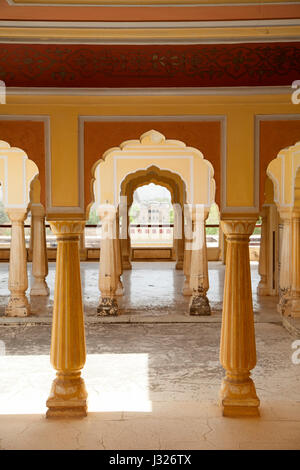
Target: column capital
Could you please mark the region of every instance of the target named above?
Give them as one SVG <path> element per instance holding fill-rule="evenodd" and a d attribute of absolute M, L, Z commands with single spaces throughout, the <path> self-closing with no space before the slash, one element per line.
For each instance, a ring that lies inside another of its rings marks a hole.
<path fill-rule="evenodd" d="M 40 203 L 31 203 L 29 209 L 31 212 L 32 216 L 44 218 L 42 217 L 45 217 L 45 210 L 44 206 Z"/>
<path fill-rule="evenodd" d="M 114 220 L 115 217 L 117 212 L 117 208 L 113 205 L 109 204 L 103 204 L 98 207 L 97 211 L 100 218 L 105 218 L 105 220 L 110 221 Z"/>
<path fill-rule="evenodd" d="M 243 219 L 237 218 L 223 218 L 221 221 L 221 227 L 226 236 L 233 235 L 244 237 L 249 237 L 253 232 L 258 217 L 248 217 Z"/>
<path fill-rule="evenodd" d="M 5 210 L 9 218 L 12 222 L 24 222 L 27 216 L 27 208 L 10 208 Z"/>
<path fill-rule="evenodd" d="M 71 236 L 79 236 L 83 232 L 85 225 L 85 221 L 79 220 L 59 220 L 55 221 L 49 221 L 51 229 L 56 236 L 65 237 L 67 238 Z"/>

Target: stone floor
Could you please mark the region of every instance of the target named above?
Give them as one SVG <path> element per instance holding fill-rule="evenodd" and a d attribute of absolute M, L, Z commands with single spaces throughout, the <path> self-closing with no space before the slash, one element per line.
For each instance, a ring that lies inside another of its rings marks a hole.
<path fill-rule="evenodd" d="M 209 272 L 210 288 L 208 295 L 213 315 L 209 317 L 190 317 L 187 312 L 190 298 L 181 294 L 184 278 L 183 271 L 174 269 L 176 263 L 170 262 L 134 262 L 132 271 L 125 271 L 122 276 L 126 295 L 118 298 L 120 314 L 118 317 L 97 317 L 96 312 L 99 301 L 98 278 L 98 263 L 92 262 L 81 262 L 81 274 L 83 289 L 84 308 L 86 323 L 112 322 L 116 323 L 175 322 L 221 322 L 221 316 L 225 266 L 218 262 L 209 262 Z M 4 316 L 5 307 L 9 299 L 8 280 L 8 264 L 0 263 L 0 323 L 51 323 L 53 302 L 55 271 L 55 263 L 51 262 L 49 266 L 49 272 L 47 280 L 50 290 L 50 298 L 30 297 L 31 311 L 31 316 L 23 319 L 8 318 Z M 276 312 L 277 297 L 260 297 L 255 294 L 259 278 L 257 270 L 258 262 L 251 262 L 251 269 L 253 296 L 253 305 L 255 316 L 255 321 L 281 321 Z M 32 283 L 31 272 L 31 262 L 28 266 L 29 289 L 28 294 Z"/>
<path fill-rule="evenodd" d="M 51 308 L 53 297 L 54 269 L 50 267 L 49 282 L 51 293 L 49 301 L 35 305 L 34 315 L 19 323 L 5 324 L 5 318 L 1 317 L 0 331 L 0 449 L 173 449 L 300 449 L 300 365 L 292 361 L 294 338 L 282 327 L 280 318 L 276 311 L 276 299 L 256 297 L 255 291 L 258 281 L 256 264 L 252 263 L 253 300 L 256 324 L 257 364 L 253 376 L 261 403 L 261 418 L 225 419 L 217 405 L 219 388 L 224 372 L 219 362 L 220 316 L 224 267 L 218 263 L 210 263 L 211 288 L 209 293 L 213 314 L 200 322 L 190 323 L 185 313 L 189 301 L 181 296 L 182 273 L 173 270 L 173 263 L 136 263 L 132 272 L 125 272 L 124 282 L 128 297 L 120 302 L 122 314 L 115 323 L 106 323 L 94 314 L 98 300 L 97 281 L 97 264 L 82 263 L 86 321 L 87 360 L 83 373 L 89 396 L 89 416 L 81 420 L 45 420 L 45 405 L 55 373 L 49 362 Z M 0 265 L 0 293 L 7 295 L 7 265 Z M 3 297 L 1 301 L 2 310 L 7 297 Z"/>

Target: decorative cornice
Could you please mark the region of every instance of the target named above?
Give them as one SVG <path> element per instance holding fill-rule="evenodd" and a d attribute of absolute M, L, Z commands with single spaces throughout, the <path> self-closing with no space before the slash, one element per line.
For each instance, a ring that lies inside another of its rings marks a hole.
<path fill-rule="evenodd" d="M 21 95 L 30 96 L 93 96 L 217 96 L 239 96 L 268 95 L 288 95 L 290 100 L 291 90 L 291 86 L 259 86 L 255 87 L 181 87 L 129 88 L 80 88 L 48 87 L 6 87 L 6 96 L 17 96 Z"/>
<path fill-rule="evenodd" d="M 265 41 L 272 42 L 298 41 L 300 37 L 300 22 L 299 18 L 292 19 L 225 21 L 180 21 L 168 22 L 164 21 L 126 22 L 80 22 L 14 21 L 0 21 L 0 39 L 2 43 L 67 44 L 193 44 L 257 42 Z"/>

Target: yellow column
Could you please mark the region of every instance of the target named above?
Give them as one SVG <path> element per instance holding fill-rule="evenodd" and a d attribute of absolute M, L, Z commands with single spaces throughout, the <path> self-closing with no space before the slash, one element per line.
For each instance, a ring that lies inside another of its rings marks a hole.
<path fill-rule="evenodd" d="M 189 311 L 190 315 L 211 315 L 211 311 L 208 299 L 206 294 L 209 288 L 208 267 L 207 254 L 205 221 L 208 216 L 208 210 L 204 211 L 203 206 L 195 206 L 192 211 L 193 233 L 193 239 L 191 255 L 190 280 L 190 286 L 192 290 L 192 297 L 190 302 Z"/>
<path fill-rule="evenodd" d="M 11 293 L 8 305 L 5 310 L 6 316 L 22 317 L 30 315 L 30 307 L 25 293 L 27 289 L 28 285 L 27 267 L 26 250 L 24 228 L 24 221 L 27 215 L 27 209 L 8 209 L 7 213 L 12 225 L 11 234 L 10 254 L 9 275 L 8 287 Z"/>
<path fill-rule="evenodd" d="M 99 207 L 98 212 L 102 224 L 101 237 L 101 249 L 99 269 L 99 288 L 101 295 L 99 306 L 97 308 L 98 315 L 103 316 L 118 315 L 118 306 L 116 298 L 117 281 L 116 250 L 116 246 L 114 238 L 116 234 L 115 225 L 116 212 L 113 206 L 106 204 Z"/>
<path fill-rule="evenodd" d="M 84 366 L 86 358 L 84 323 L 80 271 L 79 238 L 85 226 L 85 221 L 64 220 L 50 222 L 51 229 L 57 237 L 57 253 L 52 332 L 51 345 L 51 363 L 57 371 L 57 376 L 53 383 L 50 395 L 47 401 L 47 417 L 81 417 L 87 415 L 87 394 L 84 381 L 81 377 L 81 370 Z"/>
<path fill-rule="evenodd" d="M 29 295 L 38 296 L 45 296 L 49 295 L 49 289 L 45 280 L 48 273 L 48 265 L 46 244 L 45 221 L 45 211 L 43 205 L 39 203 L 35 204 L 31 203 L 31 214 L 32 216 L 31 221 L 33 233 L 32 241 L 33 239 L 32 269 L 32 273 L 34 277 L 34 282 Z"/>
<path fill-rule="evenodd" d="M 267 277 L 268 273 L 268 251 L 269 247 L 268 232 L 268 209 L 263 205 L 261 215 L 262 219 L 261 230 L 261 238 L 259 256 L 259 266 L 258 271 L 261 279 L 258 285 L 257 290 L 258 295 L 269 295 L 268 281 Z"/>
<path fill-rule="evenodd" d="M 294 209 L 292 213 L 292 274 L 291 297 L 291 316 L 296 318 L 300 318 L 300 210 L 296 210 Z"/>
<path fill-rule="evenodd" d="M 259 415 L 259 406 L 260 402 L 256 394 L 255 386 L 250 376 L 250 370 L 256 366 L 256 350 L 251 285 L 249 254 L 249 237 L 255 228 L 256 216 L 242 219 L 234 218 L 221 221 L 222 228 L 227 238 L 227 250 L 223 306 L 220 353 L 220 361 L 226 372 L 226 376 L 223 380 L 220 395 L 220 403 L 222 407 L 224 416 L 238 416 Z"/>

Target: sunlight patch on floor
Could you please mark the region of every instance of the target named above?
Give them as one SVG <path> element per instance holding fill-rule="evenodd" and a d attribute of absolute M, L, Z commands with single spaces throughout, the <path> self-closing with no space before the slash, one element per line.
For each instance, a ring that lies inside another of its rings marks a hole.
<path fill-rule="evenodd" d="M 148 354 L 96 354 L 87 356 L 86 364 L 82 375 L 85 381 L 88 394 L 88 410 L 92 412 L 111 411 L 124 411 L 151 412 L 152 408 L 148 388 Z M 1 386 L 0 391 L 0 415 L 15 414 L 42 414 L 46 412 L 46 401 L 49 395 L 52 382 L 55 377 L 55 372 L 50 363 L 50 355 L 2 355 L 0 359 Z"/>

